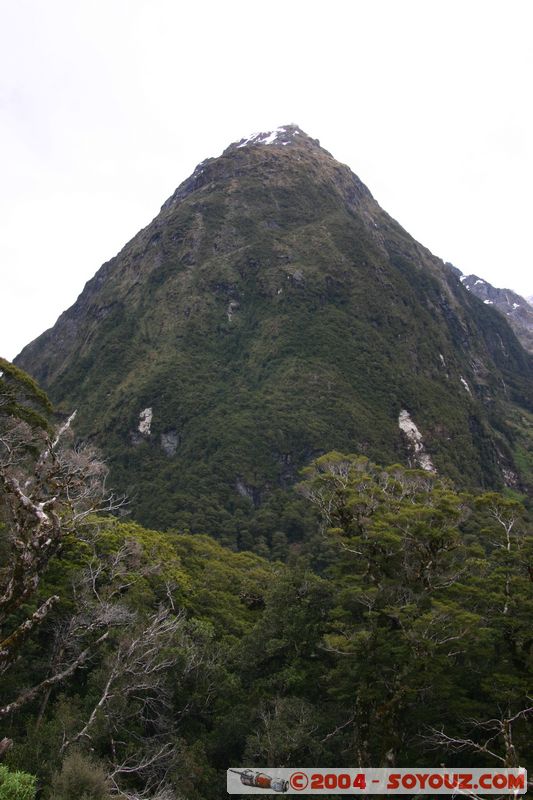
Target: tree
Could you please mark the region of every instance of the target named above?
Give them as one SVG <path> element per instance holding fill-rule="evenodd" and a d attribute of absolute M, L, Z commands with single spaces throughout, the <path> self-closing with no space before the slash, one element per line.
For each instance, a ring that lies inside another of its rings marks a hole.
<path fill-rule="evenodd" d="M 478 570 L 469 578 L 469 590 L 487 634 L 483 657 L 475 663 L 477 692 L 475 713 L 467 714 L 454 725 L 432 729 L 424 738 L 428 746 L 450 754 L 469 753 L 506 767 L 531 766 L 527 761 L 531 752 L 531 723 L 533 719 L 533 699 L 531 692 L 533 669 L 533 638 L 531 627 L 533 612 L 533 588 L 531 574 L 533 559 L 533 538 L 528 531 L 525 507 L 517 500 L 491 491 L 476 497 L 471 521 L 484 551 L 484 559 L 478 561 Z"/>
<path fill-rule="evenodd" d="M 512 753 L 526 753 L 533 643 L 530 625 L 532 606 L 530 571 L 532 547 L 524 527 L 524 510 L 520 503 L 492 492 L 478 497 L 454 491 L 448 482 L 433 475 L 395 465 L 383 468 L 362 457 L 331 453 L 319 458 L 308 470 L 300 491 L 320 510 L 323 537 L 336 544 L 337 550 L 327 570 L 338 591 L 325 646 L 338 662 L 330 678 L 331 692 L 344 706 L 344 722 L 340 719 L 335 735 L 350 738 L 360 766 L 394 763 L 400 754 L 417 758 L 426 731 L 433 728 L 432 743 L 438 742 L 443 758 L 451 748 L 446 744 L 470 741 L 472 752 L 481 752 L 485 722 L 474 724 L 474 736 L 464 734 L 469 719 L 487 720 L 502 763 L 510 763 Z M 438 736 L 435 728 L 437 719 L 442 728 Z"/>
<path fill-rule="evenodd" d="M 69 536 L 77 536 L 84 521 L 97 511 L 116 509 L 122 502 L 106 491 L 106 468 L 93 447 L 73 444 L 71 426 L 75 412 L 58 427 L 54 426 L 52 409 L 48 399 L 31 378 L 5 360 L 0 359 L 0 539 L 2 559 L 0 563 L 0 671 L 4 672 L 13 665 L 23 645 L 43 623 L 60 599 L 57 594 L 40 596 L 40 585 L 50 563 Z M 90 648 L 80 652 L 67 664 L 63 663 L 56 672 L 0 707 L 0 717 L 12 713 L 44 691 L 72 674 L 89 656 Z M 105 630 L 94 644 L 98 644 L 106 638 Z"/>
<path fill-rule="evenodd" d="M 178 644 L 184 645 L 186 622 L 183 616 L 174 614 L 170 608 L 162 608 L 142 624 L 135 624 L 133 619 L 121 628 L 114 649 L 106 655 L 101 671 L 101 688 L 91 711 L 82 728 L 63 742 L 62 751 L 66 750 L 74 743 L 92 741 L 94 730 L 103 723 L 109 735 L 112 766 L 109 778 L 115 789 L 119 790 L 117 782 L 121 776 L 142 777 L 146 790 L 163 789 L 175 752 L 175 746 L 172 737 L 172 688 L 169 678 L 172 670 L 183 657 L 183 649 L 178 649 Z M 120 749 L 124 739 L 135 731 L 140 744 L 121 758 Z M 199 653 L 189 648 L 189 655 L 193 662 Z M 151 737 L 146 735 L 147 730 L 151 730 Z"/>

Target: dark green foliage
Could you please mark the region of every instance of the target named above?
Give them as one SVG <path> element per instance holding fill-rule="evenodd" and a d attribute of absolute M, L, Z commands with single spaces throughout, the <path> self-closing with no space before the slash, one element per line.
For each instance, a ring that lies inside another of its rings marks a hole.
<path fill-rule="evenodd" d="M 30 376 L 23 371 L 4 359 L 0 357 L 0 394 L 1 398 L 0 413 L 25 422 L 34 428 L 49 430 L 49 417 L 52 411 L 52 407 L 50 401 L 45 393 Z"/>
<path fill-rule="evenodd" d="M 532 643 L 526 620 L 532 614 L 531 573 L 533 558 L 533 539 L 528 531 L 524 508 L 519 502 L 493 492 L 475 496 L 456 492 L 450 484 L 426 473 L 394 466 L 382 468 L 361 457 L 333 453 L 321 458 L 310 468 L 301 490 L 321 511 L 325 535 L 337 543 L 337 557 L 330 552 L 328 571 L 337 589 L 331 628 L 324 639 L 332 654 L 344 655 L 332 668 L 329 685 L 332 696 L 343 702 L 353 724 L 342 734 L 357 752 L 362 764 L 382 765 L 399 756 L 403 763 L 425 763 L 424 747 L 447 750 L 441 732 L 465 744 L 458 752 L 468 752 L 472 763 L 483 765 L 483 736 L 488 719 L 502 763 L 509 767 L 528 762 L 530 734 L 527 721 L 532 715 L 530 689 L 533 676 Z M 513 724 L 514 746 L 510 746 L 504 729 Z"/>
<path fill-rule="evenodd" d="M 331 453 L 313 462 L 299 491 L 319 510 L 322 530 L 283 566 L 249 553 L 233 553 L 206 536 L 148 531 L 135 524 L 100 520 L 92 548 L 73 539 L 49 572 L 49 585 L 64 598 L 50 627 L 66 620 L 81 600 L 75 571 L 103 565 L 95 586 L 101 601 L 111 601 L 120 585 L 121 613 L 135 614 L 135 626 L 126 620 L 85 666 L 47 699 L 13 720 L 11 731 L 16 743 L 9 757 L 10 767 L 36 771 L 51 800 L 98 791 L 107 799 L 106 777 L 118 760 L 134 764 L 139 740 L 145 753 L 167 742 L 174 756 L 165 766 L 167 785 L 195 800 L 215 800 L 222 794 L 228 765 L 287 766 L 358 764 L 362 766 L 413 765 L 529 766 L 531 680 L 533 672 L 530 620 L 533 613 L 530 572 L 533 561 L 533 542 L 521 503 L 494 492 L 474 495 L 456 491 L 451 484 L 427 473 L 394 465 L 383 469 L 364 457 Z M 175 613 L 185 615 L 178 635 L 161 647 L 161 657 L 176 656 L 160 687 L 170 703 L 168 724 L 143 722 L 140 690 L 130 697 L 128 672 L 120 676 L 85 739 L 100 767 L 88 767 L 87 757 L 73 746 L 61 754 L 62 743 L 85 725 L 107 682 L 116 651 L 163 603 L 171 600 Z M 47 664 L 49 638 L 44 630 L 38 660 L 31 649 L 20 659 L 19 680 L 31 680 Z M 439 737 L 441 731 L 455 741 L 469 740 L 468 748 L 457 757 Z M 124 777 L 129 792 L 142 792 L 147 777 L 142 773 Z M 494 727 L 493 758 L 481 753 L 488 721 Z M 129 559 L 116 576 L 112 566 L 126 545 Z M 509 749 L 503 727 L 512 719 L 513 748 Z"/>

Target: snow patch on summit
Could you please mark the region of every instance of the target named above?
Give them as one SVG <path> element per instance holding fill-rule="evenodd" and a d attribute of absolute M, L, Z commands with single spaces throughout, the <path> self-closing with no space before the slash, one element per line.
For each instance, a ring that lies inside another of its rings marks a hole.
<path fill-rule="evenodd" d="M 275 143 L 285 145 L 290 144 L 290 135 L 286 128 L 283 126 L 272 131 L 266 132 L 255 133 L 246 139 L 242 140 L 237 146 L 237 148 L 242 148 L 249 144 L 256 144 L 269 145 Z M 300 131 L 295 131 L 295 135 Z M 280 141 L 283 139 L 288 139 L 285 141 Z"/>

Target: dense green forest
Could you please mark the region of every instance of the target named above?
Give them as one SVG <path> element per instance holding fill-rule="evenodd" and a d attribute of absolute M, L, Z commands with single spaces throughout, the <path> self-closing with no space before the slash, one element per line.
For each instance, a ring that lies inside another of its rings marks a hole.
<path fill-rule="evenodd" d="M 123 516 L 128 507 L 106 489 L 106 468 L 93 448 L 76 443 L 70 419 L 58 426 L 47 398 L 28 375 L 2 360 L 0 384 L 0 669 L 0 796 L 1 800 L 107 800 L 115 796 L 127 800 L 215 799 L 225 795 L 225 773 L 228 766 L 403 766 L 416 765 L 525 766 L 532 770 L 533 664 L 533 542 L 527 511 L 518 495 L 457 491 L 451 483 L 425 471 L 377 465 L 364 456 L 330 453 L 317 459 L 303 472 L 294 496 L 308 507 L 309 523 L 301 541 L 258 553 L 232 551 L 208 536 L 147 530 Z"/>

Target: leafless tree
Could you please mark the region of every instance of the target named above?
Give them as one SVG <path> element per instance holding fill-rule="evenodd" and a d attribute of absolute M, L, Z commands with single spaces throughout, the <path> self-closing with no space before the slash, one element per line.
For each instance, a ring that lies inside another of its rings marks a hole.
<path fill-rule="evenodd" d="M 508 708 L 497 717 L 483 721 L 475 720 L 468 720 L 472 736 L 464 737 L 447 734 L 444 730 L 432 729 L 429 735 L 423 737 L 425 747 L 429 750 L 436 750 L 452 753 L 474 753 L 482 756 L 498 764 L 503 768 L 519 768 L 521 759 L 514 740 L 514 730 L 519 723 L 526 723 L 533 718 L 533 698 L 526 697 L 531 704 L 514 713 Z M 528 782 L 528 788 L 533 788 L 533 779 Z M 478 798 L 475 793 L 467 797 Z"/>
<path fill-rule="evenodd" d="M 98 698 L 77 730 L 65 732 L 62 752 L 72 744 L 89 745 L 104 732 L 108 753 L 109 783 L 115 793 L 126 800 L 178 800 L 168 778 L 177 758 L 176 715 L 172 703 L 177 663 L 182 675 L 201 669 L 204 656 L 201 645 L 188 635 L 186 618 L 175 605 L 172 586 L 167 586 L 168 605 L 146 619 L 127 605 L 126 599 L 136 583 L 158 569 L 158 564 L 147 565 L 140 543 L 128 540 L 117 550 L 103 555 L 98 545 L 98 513 L 118 510 L 125 501 L 106 491 L 107 468 L 93 447 L 75 445 L 72 430 L 73 414 L 56 431 L 48 424 L 46 414 L 34 413 L 35 403 L 49 413 L 47 399 L 30 379 L 0 359 L 0 673 L 8 671 L 20 659 L 22 646 L 43 624 L 60 599 L 55 593 L 42 597 L 41 585 L 48 566 L 72 536 L 84 542 L 84 568 L 76 574 L 68 593 L 74 609 L 69 615 L 54 615 L 47 674 L 0 707 L 0 719 L 12 714 L 37 697 L 41 698 L 36 725 L 43 719 L 53 690 L 81 668 L 97 661 L 90 678 L 101 688 Z M 6 752 L 12 744 L 8 738 L 0 740 L 0 755 Z M 143 787 L 138 795 L 127 787 Z M 35 608 L 24 617 L 25 607 Z"/>
<path fill-rule="evenodd" d="M 107 660 L 105 671 L 106 677 L 101 693 L 86 722 L 78 733 L 64 741 L 62 750 L 83 739 L 91 739 L 91 733 L 100 714 L 104 714 L 108 722 L 125 724 L 133 716 L 151 723 L 157 727 L 164 711 L 170 708 L 169 688 L 166 679 L 169 669 L 175 665 L 180 654 L 171 646 L 176 644 L 176 635 L 185 623 L 184 615 L 173 615 L 165 607 L 149 618 L 147 622 L 133 629 L 129 626 L 127 634 L 121 636 L 116 647 Z"/>
<path fill-rule="evenodd" d="M 271 701 L 263 704 L 259 708 L 257 729 L 247 738 L 246 757 L 267 763 L 288 764 L 298 758 L 298 753 L 302 753 L 315 738 L 318 727 L 315 709 L 312 705 L 303 699 L 276 697 Z"/>
<path fill-rule="evenodd" d="M 22 691 L 11 701 L 0 707 L 0 719 L 16 711 L 42 693 L 43 698 L 37 720 L 39 726 L 53 688 L 63 682 L 99 652 L 100 647 L 109 637 L 112 630 L 130 624 L 133 618 L 132 613 L 122 604 L 116 601 L 116 597 L 124 583 L 119 563 L 125 571 L 131 563 L 126 558 L 133 548 L 127 542 L 119 551 L 99 560 L 99 571 L 104 571 L 109 563 L 110 584 L 99 595 L 92 590 L 94 575 L 92 563 L 75 578 L 72 593 L 75 604 L 75 612 L 67 617 L 57 620 L 54 628 L 48 674 L 42 681 Z M 143 573 L 142 569 L 137 577 L 141 579 Z"/>
<path fill-rule="evenodd" d="M 60 598 L 55 593 L 35 603 L 43 577 L 51 560 L 56 556 L 69 535 L 79 535 L 84 523 L 97 512 L 112 512 L 124 504 L 124 499 L 116 497 L 106 489 L 107 468 L 94 448 L 86 445 L 75 446 L 71 427 L 75 412 L 55 430 L 41 417 L 32 411 L 31 403 L 21 404 L 17 401 L 17 387 L 12 383 L 22 382 L 41 403 L 44 396 L 28 377 L 2 361 L 0 373 L 0 545 L 2 556 L 0 564 L 0 674 L 5 672 L 16 662 L 23 644 L 43 623 Z M 13 713 L 42 693 L 49 693 L 53 687 L 72 675 L 108 637 L 108 626 L 100 619 L 94 617 L 89 621 L 71 620 L 70 634 L 74 640 L 84 642 L 77 650 L 70 649 L 70 660 L 63 651 L 55 662 L 55 669 L 42 681 L 24 691 L 0 708 L 0 718 Z M 25 606 L 33 603 L 35 609 L 25 616 L 21 612 Z M 10 382 L 5 378 L 5 370 L 11 370 L 16 378 Z"/>
<path fill-rule="evenodd" d="M 5 537 L 10 557 L 0 571 L 0 626 L 4 634 L 0 639 L 0 670 L 4 670 L 15 657 L 21 645 L 35 628 L 40 625 L 59 598 L 55 595 L 46 598 L 31 615 L 10 630 L 10 620 L 19 608 L 34 597 L 51 558 L 56 555 L 67 535 L 77 532 L 82 522 L 96 512 L 116 510 L 124 501 L 106 492 L 105 482 L 107 470 L 94 449 L 88 446 L 74 447 L 65 445 L 73 415 L 54 436 L 34 431 L 23 420 L 7 425 L 0 433 L 0 498 Z M 37 449 L 37 453 L 32 460 L 28 452 Z"/>
<path fill-rule="evenodd" d="M 189 673 L 209 669 L 208 657 L 203 647 L 190 636 L 188 622 L 183 612 L 176 612 L 170 607 L 162 607 L 145 621 L 132 619 L 118 630 L 113 647 L 109 649 L 99 671 L 99 693 L 92 708 L 78 730 L 65 735 L 62 747 L 62 753 L 74 745 L 105 745 L 108 752 L 108 780 L 114 792 L 128 800 L 176 798 L 170 783 L 170 774 L 176 766 L 179 754 L 175 727 L 181 713 L 173 707 L 173 693 L 177 675 L 183 680 Z M 142 796 L 127 786 L 143 786 Z"/>

